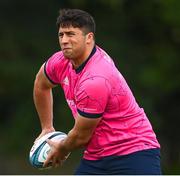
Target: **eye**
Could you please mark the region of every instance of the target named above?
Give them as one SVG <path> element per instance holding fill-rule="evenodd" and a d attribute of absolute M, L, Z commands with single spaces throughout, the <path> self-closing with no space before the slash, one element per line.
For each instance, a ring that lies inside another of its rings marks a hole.
<path fill-rule="evenodd" d="M 62 38 L 63 37 L 63 33 L 58 33 L 58 37 Z"/>
<path fill-rule="evenodd" d="M 70 37 L 74 36 L 75 34 L 73 32 L 69 32 L 67 35 Z"/>

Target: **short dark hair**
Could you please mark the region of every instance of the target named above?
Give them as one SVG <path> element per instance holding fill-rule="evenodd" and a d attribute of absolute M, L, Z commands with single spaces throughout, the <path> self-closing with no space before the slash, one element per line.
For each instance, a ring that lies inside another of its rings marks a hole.
<path fill-rule="evenodd" d="M 59 12 L 59 16 L 58 16 L 56 24 L 58 28 L 61 27 L 70 27 L 70 26 L 79 28 L 86 34 L 90 32 L 94 33 L 95 35 L 95 30 L 96 26 L 95 22 L 92 16 L 88 13 L 82 10 L 78 9 L 60 9 Z"/>

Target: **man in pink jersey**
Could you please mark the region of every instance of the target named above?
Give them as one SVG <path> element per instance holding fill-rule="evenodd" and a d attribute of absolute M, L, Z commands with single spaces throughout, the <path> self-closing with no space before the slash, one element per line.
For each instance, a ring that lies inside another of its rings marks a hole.
<path fill-rule="evenodd" d="M 72 112 L 75 123 L 65 140 L 58 142 L 54 142 L 47 140 L 52 149 L 44 165 L 45 167 L 50 161 L 55 168 L 64 161 L 69 153 L 78 148 L 85 147 L 83 158 L 75 174 L 79 175 L 106 174 L 104 175 L 137 174 L 161 174 L 160 161 L 160 146 L 150 123 L 143 109 L 139 107 L 131 91 L 122 75 L 117 69 L 109 55 L 102 49 L 95 44 L 95 23 L 93 17 L 85 11 L 74 9 L 62 9 L 57 19 L 58 33 L 61 50 L 55 53 L 43 64 L 38 73 L 34 85 L 34 101 L 40 120 L 42 131 L 39 137 L 55 130 L 53 126 L 53 107 L 52 88 L 57 85 L 61 86 L 64 92 L 66 100 Z"/>

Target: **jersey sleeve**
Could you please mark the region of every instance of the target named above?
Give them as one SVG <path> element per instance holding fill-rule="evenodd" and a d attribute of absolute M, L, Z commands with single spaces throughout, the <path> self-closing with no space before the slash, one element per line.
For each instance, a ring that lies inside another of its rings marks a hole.
<path fill-rule="evenodd" d="M 59 70 L 60 68 L 58 66 L 60 62 L 61 58 L 61 56 L 60 52 L 58 52 L 56 53 L 49 58 L 45 63 L 44 68 L 44 72 L 46 76 L 49 80 L 51 83 L 55 84 L 59 84 L 59 76 L 58 78 Z"/>
<path fill-rule="evenodd" d="M 85 117 L 92 118 L 98 118 L 102 116 L 106 107 L 109 94 L 109 87 L 107 82 L 106 79 L 99 77 L 95 77 L 86 80 L 80 85 L 77 91 L 75 99 L 76 99 L 77 110 L 79 114 Z"/>

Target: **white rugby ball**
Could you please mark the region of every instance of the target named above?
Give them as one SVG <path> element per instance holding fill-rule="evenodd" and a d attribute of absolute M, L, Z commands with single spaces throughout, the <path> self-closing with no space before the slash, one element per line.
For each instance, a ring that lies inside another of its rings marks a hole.
<path fill-rule="evenodd" d="M 61 140 L 67 137 L 68 136 L 64 133 L 59 131 L 55 131 L 47 134 L 43 136 L 37 140 L 35 142 L 30 151 L 29 156 L 29 160 L 32 166 L 36 168 L 43 169 L 49 168 L 51 167 L 51 163 L 48 167 L 44 168 L 43 165 L 44 162 L 47 158 L 48 154 L 50 151 L 50 147 L 46 140 L 49 139 L 53 141 Z"/>

